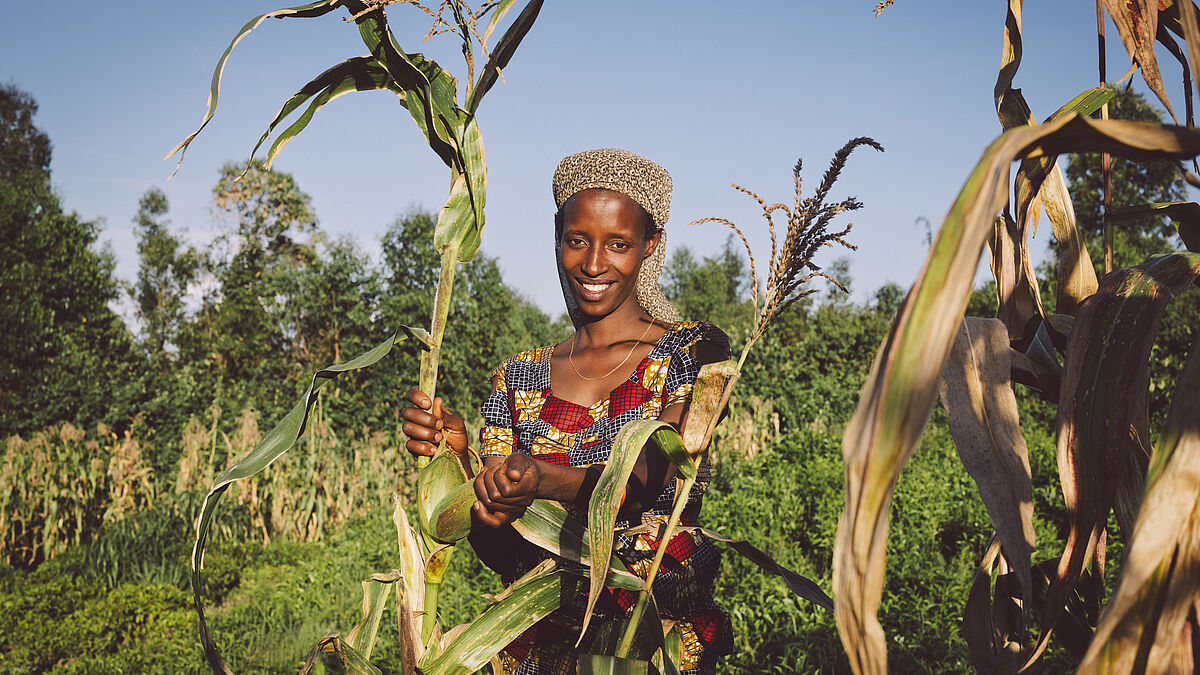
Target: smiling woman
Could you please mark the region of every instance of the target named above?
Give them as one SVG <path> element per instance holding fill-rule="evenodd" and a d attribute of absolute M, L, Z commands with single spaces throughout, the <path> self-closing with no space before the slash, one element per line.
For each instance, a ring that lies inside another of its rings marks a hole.
<path fill-rule="evenodd" d="M 632 420 L 658 419 L 684 428 L 690 394 L 702 365 L 729 358 L 729 338 L 712 324 L 682 320 L 657 285 L 666 246 L 663 227 L 668 218 L 672 186 L 670 175 L 659 165 L 625 150 L 603 149 L 568 156 L 554 174 L 555 236 L 560 278 L 575 331 L 567 340 L 511 356 L 493 373 L 493 390 L 479 409 L 485 421 L 480 440 L 483 464 L 475 478 L 474 533 L 470 539 L 478 555 L 510 583 L 551 555 L 519 537 L 510 526 L 536 498 L 558 500 L 577 521 L 587 524 L 587 505 L 620 428 Z M 717 657 L 732 650 L 729 618 L 711 599 L 720 555 L 712 543 L 683 530 L 672 537 L 652 590 L 661 617 L 675 622 L 683 638 L 682 672 L 712 672 Z M 580 648 L 573 648 L 581 628 L 586 598 L 579 597 L 528 630 L 501 653 L 507 673 L 574 673 L 577 659 L 610 622 L 628 617 L 638 599 L 633 592 L 606 589 Z M 643 448 L 626 488 L 615 531 L 644 526 L 616 536 L 616 553 L 631 571 L 645 577 L 660 543 L 655 534 L 670 516 L 675 497 L 675 470 L 656 449 Z M 467 438 L 462 420 L 420 391 L 410 390 L 404 428 L 411 454 L 431 455 L 443 438 L 469 469 Z M 705 459 L 679 522 L 686 527 L 696 527 L 709 472 Z"/>

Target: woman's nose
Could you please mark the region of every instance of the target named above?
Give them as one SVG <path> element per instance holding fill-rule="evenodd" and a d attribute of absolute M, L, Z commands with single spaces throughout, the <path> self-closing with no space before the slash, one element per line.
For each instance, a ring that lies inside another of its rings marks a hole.
<path fill-rule="evenodd" d="M 599 276 L 604 270 L 601 247 L 593 246 L 588 251 L 583 263 L 583 272 L 589 276 Z"/>

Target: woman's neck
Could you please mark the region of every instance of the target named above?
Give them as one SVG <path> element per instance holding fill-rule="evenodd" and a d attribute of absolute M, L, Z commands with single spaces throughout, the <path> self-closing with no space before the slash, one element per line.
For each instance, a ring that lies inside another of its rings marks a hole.
<path fill-rule="evenodd" d="M 578 349 L 601 348 L 636 338 L 647 330 L 649 323 L 653 323 L 654 319 L 635 303 L 628 303 L 615 312 L 597 319 L 580 323 L 576 328 L 577 336 L 574 338 Z"/>

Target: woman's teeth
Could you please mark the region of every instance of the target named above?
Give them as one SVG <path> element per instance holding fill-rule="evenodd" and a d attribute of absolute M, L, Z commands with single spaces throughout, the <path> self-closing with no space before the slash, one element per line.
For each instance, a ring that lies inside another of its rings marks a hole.
<path fill-rule="evenodd" d="M 581 283 L 581 287 L 586 291 L 590 293 L 598 293 L 602 292 L 608 288 L 609 284 L 595 284 Z"/>

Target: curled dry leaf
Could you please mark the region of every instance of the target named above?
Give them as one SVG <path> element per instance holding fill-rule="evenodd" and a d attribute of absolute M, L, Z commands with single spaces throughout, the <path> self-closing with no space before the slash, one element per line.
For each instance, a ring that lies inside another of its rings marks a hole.
<path fill-rule="evenodd" d="M 1200 380 L 1200 340 L 1196 341 L 1178 381 L 1165 427 L 1154 450 L 1146 481 L 1145 497 L 1128 547 L 1118 588 L 1106 608 L 1079 673 L 1120 672 L 1194 672 L 1197 663 L 1187 633 L 1194 633 L 1200 595 L 1200 502 L 1195 498 L 1200 489 Z"/>
<path fill-rule="evenodd" d="M 1114 509 L 1123 531 L 1129 537 L 1140 503 L 1148 459 L 1146 403 L 1150 352 L 1166 302 L 1193 283 L 1200 272 L 1200 254 L 1180 253 L 1152 258 L 1139 266 L 1121 269 L 1103 278 L 1099 291 L 1081 307 L 1071 333 L 1064 369 L 1057 421 L 1057 452 L 1065 502 L 1070 518 L 1067 542 L 1047 597 L 1043 629 L 1035 659 L 1045 647 L 1050 631 L 1086 565 L 1096 556 L 1110 509 Z"/>
<path fill-rule="evenodd" d="M 966 469 L 976 483 L 1004 553 L 1020 582 L 1020 597 L 1031 598 L 1030 558 L 1035 542 L 1032 520 L 1032 487 L 1027 445 L 1020 430 L 1017 404 L 1010 377 L 1011 365 L 1008 335 L 1001 320 L 969 317 L 963 320 L 941 374 L 938 387 L 953 439 Z"/>
<path fill-rule="evenodd" d="M 1154 0 L 1105 0 L 1104 4 L 1118 30 L 1132 61 L 1140 67 L 1144 81 L 1164 105 L 1173 120 L 1178 121 L 1170 103 L 1164 86 L 1154 50 L 1158 19 L 1158 2 Z"/>
<path fill-rule="evenodd" d="M 845 506 L 839 522 L 834 558 L 834 593 L 839 632 L 855 673 L 886 673 L 886 650 L 883 631 L 875 615 L 882 594 L 889 507 L 896 478 L 918 442 L 931 410 L 937 380 L 965 309 L 978 262 L 995 217 L 1007 199 L 1009 166 L 1014 159 L 1072 152 L 1112 152 L 1123 156 L 1187 158 L 1200 153 L 1200 130 L 1132 122 L 1089 120 L 1073 114 L 1043 125 L 1010 129 L 992 144 L 968 179 L 931 246 L 922 269 L 877 354 L 856 411 L 844 434 L 843 448 L 846 470 Z"/>

